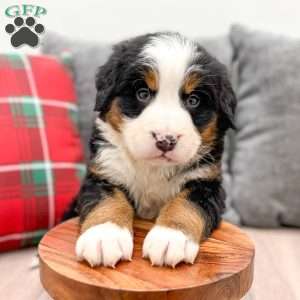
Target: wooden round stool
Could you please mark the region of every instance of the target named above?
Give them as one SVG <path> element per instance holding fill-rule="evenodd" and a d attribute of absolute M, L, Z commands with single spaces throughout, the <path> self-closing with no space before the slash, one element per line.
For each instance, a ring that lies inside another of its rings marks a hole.
<path fill-rule="evenodd" d="M 153 224 L 142 220 L 136 220 L 134 226 L 134 253 L 132 262 L 120 262 L 115 269 L 103 267 L 91 268 L 86 262 L 78 262 L 75 255 L 75 243 L 79 234 L 78 219 L 72 219 L 54 228 L 45 235 L 39 245 L 40 267 L 40 275 L 43 286 L 55 300 L 163 300 L 236 300 L 241 299 L 251 286 L 253 277 L 254 246 L 250 239 L 238 228 L 225 222 L 222 223 L 219 229 L 215 230 L 211 238 L 201 244 L 199 255 L 193 265 L 180 264 L 175 269 L 164 267 L 152 267 L 148 260 L 142 259 L 142 244 L 145 236 Z"/>

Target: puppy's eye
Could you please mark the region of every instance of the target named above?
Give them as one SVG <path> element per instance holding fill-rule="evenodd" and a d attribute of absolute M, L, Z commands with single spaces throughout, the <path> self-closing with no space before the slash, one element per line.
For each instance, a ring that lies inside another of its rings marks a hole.
<path fill-rule="evenodd" d="M 190 109 L 192 109 L 197 108 L 200 104 L 201 100 L 200 99 L 197 95 L 190 95 L 186 100 L 185 102 L 185 106 Z"/>
<path fill-rule="evenodd" d="M 136 92 L 136 97 L 139 101 L 144 102 L 148 102 L 151 98 L 151 93 L 149 89 L 147 88 L 139 88 Z"/>

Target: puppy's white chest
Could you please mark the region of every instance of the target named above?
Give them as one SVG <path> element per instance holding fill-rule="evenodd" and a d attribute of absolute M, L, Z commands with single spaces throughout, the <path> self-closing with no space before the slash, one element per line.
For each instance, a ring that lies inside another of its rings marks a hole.
<path fill-rule="evenodd" d="M 119 184 L 125 186 L 133 200 L 137 215 L 142 218 L 149 219 L 155 218 L 164 204 L 171 198 L 175 196 L 180 190 L 180 185 L 173 181 L 169 180 L 170 176 L 170 172 L 163 168 L 149 166 L 143 163 L 135 163 L 129 160 L 128 156 L 119 149 L 108 148 L 101 151 L 101 152 L 97 159 L 101 169 L 101 173 L 113 183 Z"/>
<path fill-rule="evenodd" d="M 143 169 L 137 171 L 135 175 L 131 178 L 131 182 L 129 184 L 129 190 L 134 199 L 136 211 L 139 216 L 146 219 L 150 219 L 154 218 L 158 215 L 160 210 L 165 203 L 179 192 L 179 186 L 170 183 L 166 175 L 158 171 L 154 170 L 145 169 L 141 168 Z"/>

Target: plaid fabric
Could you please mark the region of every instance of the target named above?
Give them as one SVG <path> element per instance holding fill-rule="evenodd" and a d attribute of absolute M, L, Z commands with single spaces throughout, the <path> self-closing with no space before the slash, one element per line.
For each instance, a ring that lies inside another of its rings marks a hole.
<path fill-rule="evenodd" d="M 51 57 L 41 56 L 24 56 L 13 54 L 0 55 L 0 251 L 36 244 L 47 230 L 59 222 L 64 211 L 78 190 L 85 169 L 77 126 L 78 111 L 73 84 L 67 69 L 57 60 Z"/>

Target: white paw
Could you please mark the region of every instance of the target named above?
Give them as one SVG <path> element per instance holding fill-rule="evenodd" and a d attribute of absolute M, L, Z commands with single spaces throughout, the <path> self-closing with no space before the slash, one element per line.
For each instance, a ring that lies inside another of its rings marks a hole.
<path fill-rule="evenodd" d="M 143 248 L 143 257 L 148 257 L 151 261 L 152 265 L 157 265 L 159 266 L 166 265 L 174 267 L 180 262 L 193 263 L 197 255 L 199 248 L 199 244 L 195 242 L 181 231 L 173 229 L 166 227 L 155 225 L 147 235 L 144 241 Z"/>
<path fill-rule="evenodd" d="M 119 226 L 110 222 L 105 222 L 107 223 L 97 225 L 90 228 L 80 235 L 76 243 L 76 254 L 79 259 L 88 261 L 91 266 L 103 265 L 106 266 L 115 267 L 116 263 L 120 260 L 131 260 L 133 249 L 133 240 L 132 236 L 130 232 L 127 228 L 122 228 Z"/>

